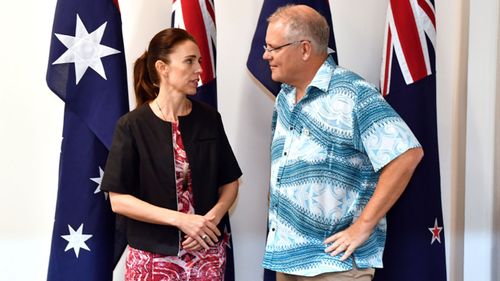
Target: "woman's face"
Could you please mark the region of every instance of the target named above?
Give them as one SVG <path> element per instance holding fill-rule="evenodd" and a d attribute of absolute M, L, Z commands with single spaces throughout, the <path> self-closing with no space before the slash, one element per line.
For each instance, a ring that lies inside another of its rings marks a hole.
<path fill-rule="evenodd" d="M 160 72 L 161 78 L 165 83 L 169 90 L 185 94 L 194 95 L 196 92 L 200 78 L 200 75 L 202 71 L 201 64 L 201 55 L 198 46 L 193 42 L 189 40 L 186 40 L 173 48 L 173 52 L 168 56 L 169 62 L 165 67 L 165 71 Z"/>

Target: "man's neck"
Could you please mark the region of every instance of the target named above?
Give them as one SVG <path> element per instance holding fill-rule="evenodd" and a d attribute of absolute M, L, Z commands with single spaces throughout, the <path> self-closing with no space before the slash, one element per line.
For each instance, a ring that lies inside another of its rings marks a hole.
<path fill-rule="evenodd" d="M 323 56 L 317 56 L 311 59 L 306 68 L 304 69 L 301 81 L 300 81 L 294 85 L 293 85 L 296 89 L 296 103 L 297 103 L 302 99 L 306 92 L 307 87 L 308 87 L 316 75 L 320 67 L 321 67 L 328 57 L 328 54 L 327 54 Z"/>

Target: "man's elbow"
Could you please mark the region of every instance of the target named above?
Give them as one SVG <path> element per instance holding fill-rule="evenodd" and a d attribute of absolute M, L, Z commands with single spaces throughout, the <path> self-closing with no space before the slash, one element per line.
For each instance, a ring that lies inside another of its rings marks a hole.
<path fill-rule="evenodd" d="M 422 148 L 420 147 L 416 147 L 418 148 L 413 148 L 407 151 L 408 157 L 410 161 L 412 168 L 415 169 L 422 159 L 424 155 L 424 152 Z"/>

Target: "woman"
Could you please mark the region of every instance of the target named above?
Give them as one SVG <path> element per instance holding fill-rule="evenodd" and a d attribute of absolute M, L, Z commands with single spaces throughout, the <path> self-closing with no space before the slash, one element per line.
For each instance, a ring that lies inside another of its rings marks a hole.
<path fill-rule="evenodd" d="M 224 236 L 228 210 L 237 196 L 238 182 L 241 172 L 225 134 L 219 113 L 207 105 L 188 98 L 196 93 L 199 77 L 202 70 L 200 52 L 193 37 L 182 29 L 171 28 L 162 31 L 153 37 L 146 52 L 134 64 L 134 79 L 137 108 L 124 116 L 118 121 L 101 188 L 109 192 L 113 211 L 127 217 L 127 238 L 130 250 L 126 263 L 126 280 L 223 280 L 227 239 L 227 232 Z"/>

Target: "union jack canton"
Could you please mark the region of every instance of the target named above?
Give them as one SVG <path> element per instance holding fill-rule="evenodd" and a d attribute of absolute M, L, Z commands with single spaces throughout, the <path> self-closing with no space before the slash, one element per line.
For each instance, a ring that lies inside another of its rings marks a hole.
<path fill-rule="evenodd" d="M 195 99 L 206 102 L 214 107 L 217 107 L 216 82 L 216 24 L 213 0 L 174 0 L 172 6 L 172 27 L 184 29 L 190 33 L 195 39 L 200 50 L 202 61 L 201 65 L 202 69 L 201 77 Z"/>
<path fill-rule="evenodd" d="M 384 96 L 389 94 L 392 68 L 393 55 L 395 54 L 402 74 L 407 85 L 411 84 L 427 76 L 432 74 L 431 63 L 426 37 L 429 39 L 433 46 L 435 46 L 436 30 L 436 24 L 433 4 L 428 0 L 395 1 L 391 0 L 388 8 L 386 29 L 385 36 L 384 53 L 381 72 L 381 90 Z"/>

